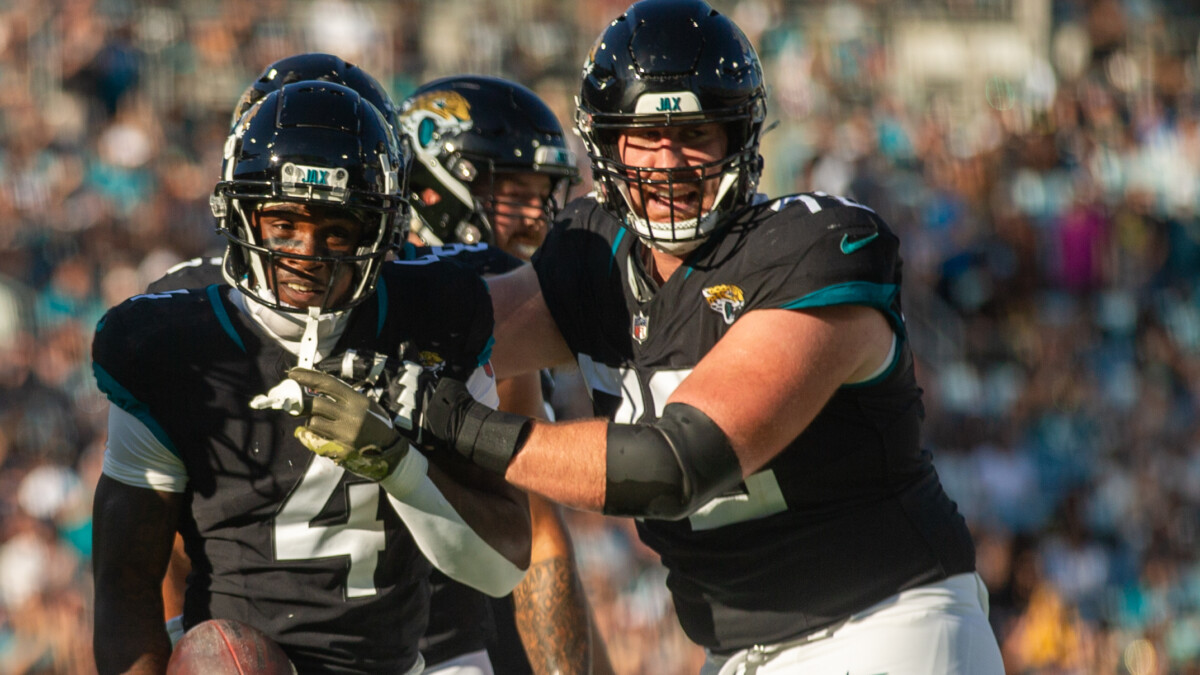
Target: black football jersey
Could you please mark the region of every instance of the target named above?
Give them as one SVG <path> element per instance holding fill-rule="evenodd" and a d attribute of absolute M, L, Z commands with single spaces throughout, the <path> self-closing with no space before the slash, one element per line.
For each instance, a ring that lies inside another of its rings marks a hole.
<path fill-rule="evenodd" d="M 974 550 L 965 522 L 942 488 L 929 456 L 919 445 L 923 410 L 900 304 L 901 265 L 897 238 L 872 210 L 849 201 L 820 194 L 802 194 L 756 204 L 694 252 L 664 285 L 658 286 L 643 267 L 639 240 L 589 198 L 574 201 L 562 214 L 533 262 L 549 309 L 578 360 L 598 414 L 624 424 L 654 421 L 672 392 L 739 317 L 762 307 L 799 309 L 842 304 L 866 305 L 884 313 L 898 337 L 899 353 L 887 370 L 866 383 L 842 386 L 803 433 L 735 493 L 716 498 L 686 520 L 640 520 L 637 525 L 642 540 L 661 555 L 681 625 L 694 642 L 721 653 L 796 637 L 832 624 L 899 591 L 974 569 Z"/>
<path fill-rule="evenodd" d="M 487 276 L 501 274 L 520 267 L 524 262 L 498 248 L 484 243 L 472 244 L 453 243 L 439 246 L 416 246 L 406 242 L 398 251 L 398 258 L 407 261 L 414 261 L 430 257 L 452 261 L 470 268 L 478 275 Z"/>
<path fill-rule="evenodd" d="M 510 662 L 518 663 L 527 658 L 519 641 L 513 644 L 495 642 L 495 617 L 488 597 L 480 592 L 456 581 L 433 568 L 429 581 L 431 590 L 429 625 L 419 644 L 427 664 L 432 666 L 464 654 L 483 650 L 491 644 L 495 650 L 506 650 Z M 396 251 L 401 264 L 418 265 L 446 260 L 470 269 L 477 275 L 493 275 L 510 271 L 525 263 L 499 249 L 483 244 L 466 245 L 457 243 L 431 247 L 406 243 Z M 194 259 L 173 267 L 166 275 L 150 284 L 148 291 L 160 293 L 175 289 L 202 288 L 208 285 L 224 283 L 221 270 L 221 257 Z M 511 624 L 511 617 L 499 617 Z"/>
<path fill-rule="evenodd" d="M 187 467 L 189 508 L 180 527 L 193 568 L 186 594 L 184 623 L 187 628 L 211 617 L 239 619 L 259 628 L 280 643 L 300 672 L 403 672 L 416 662 L 418 639 L 427 625 L 429 565 L 381 488 L 308 451 L 292 436 L 300 420 L 280 411 L 250 409 L 249 401 L 281 381 L 297 360 L 235 307 L 228 285 L 218 285 L 137 296 L 109 311 L 99 324 L 92 349 L 97 382 L 112 402 L 140 419 Z M 489 357 L 492 320 L 490 300 L 482 280 L 457 265 L 435 261 L 385 265 L 375 295 L 353 310 L 333 354 L 352 348 L 394 353 L 401 342 L 410 340 L 443 358 L 447 371 L 465 377 Z"/>

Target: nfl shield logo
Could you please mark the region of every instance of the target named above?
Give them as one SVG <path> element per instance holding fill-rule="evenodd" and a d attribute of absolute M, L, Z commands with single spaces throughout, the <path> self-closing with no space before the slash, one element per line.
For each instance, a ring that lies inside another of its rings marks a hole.
<path fill-rule="evenodd" d="M 632 336 L 639 344 L 644 342 L 648 335 L 648 318 L 644 313 L 640 312 L 632 319 Z"/>

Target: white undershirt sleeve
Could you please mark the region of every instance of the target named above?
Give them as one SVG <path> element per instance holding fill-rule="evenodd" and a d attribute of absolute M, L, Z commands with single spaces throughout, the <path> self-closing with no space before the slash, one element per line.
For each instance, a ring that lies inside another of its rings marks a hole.
<path fill-rule="evenodd" d="M 501 597 L 511 592 L 524 576 L 524 572 L 483 540 L 461 517 L 428 476 L 428 461 L 417 449 L 411 448 L 396 470 L 381 482 L 393 506 L 410 531 L 421 550 L 434 566 L 449 577 L 494 597 Z M 476 399 L 493 407 L 499 402 L 494 379 L 480 367 L 468 381 L 468 388 Z"/>
<path fill-rule="evenodd" d="M 182 460 L 157 439 L 147 426 L 134 416 L 116 405 L 109 405 L 108 439 L 102 467 L 103 474 L 124 484 L 166 492 L 181 493 L 186 489 L 188 477 L 186 468 Z"/>

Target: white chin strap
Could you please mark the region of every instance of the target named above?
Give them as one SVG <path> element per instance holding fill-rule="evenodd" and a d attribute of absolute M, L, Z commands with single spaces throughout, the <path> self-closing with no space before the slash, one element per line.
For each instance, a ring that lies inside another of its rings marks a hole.
<path fill-rule="evenodd" d="M 311 307 L 305 315 L 277 310 L 255 301 L 247 299 L 240 289 L 235 288 L 230 297 L 243 313 L 251 317 L 267 335 L 291 353 L 297 356 L 299 367 L 312 368 L 334 348 L 347 322 L 349 312 L 342 311 L 319 314 L 319 308 Z M 303 408 L 303 391 L 297 383 L 289 378 L 284 378 L 267 392 L 254 397 L 249 405 L 255 409 L 281 409 L 297 416 Z"/>
<path fill-rule="evenodd" d="M 349 311 L 338 311 L 319 314 L 319 308 L 310 308 L 306 314 L 276 310 L 262 303 L 247 299 L 239 288 L 230 296 L 241 310 L 250 317 L 273 339 L 288 351 L 298 357 L 300 366 L 309 368 L 330 353 L 335 346 L 349 318 Z M 260 289 L 259 295 L 270 302 L 276 301 L 271 293 Z"/>
<path fill-rule="evenodd" d="M 667 241 L 650 239 L 639 236 L 639 240 L 646 245 L 659 251 L 673 255 L 680 256 L 686 255 L 697 248 L 706 241 L 706 237 L 702 237 L 683 241 Z"/>

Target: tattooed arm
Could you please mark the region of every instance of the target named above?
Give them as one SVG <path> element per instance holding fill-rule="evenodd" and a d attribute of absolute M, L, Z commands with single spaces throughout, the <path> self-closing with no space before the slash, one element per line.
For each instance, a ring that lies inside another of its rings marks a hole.
<path fill-rule="evenodd" d="M 530 502 L 533 530 L 532 560 L 529 570 L 513 592 L 517 627 L 536 675 L 548 675 L 553 673 L 605 675 L 612 672 L 604 645 L 591 618 L 585 594 L 575 568 L 571 542 L 557 505 L 531 494 Z"/>
<path fill-rule="evenodd" d="M 611 675 L 612 671 L 603 642 L 591 619 L 584 591 L 575 567 L 572 543 L 558 506 L 535 495 L 529 495 L 532 532 L 530 568 L 512 593 L 515 623 L 533 672 L 538 675 L 557 673 L 564 675 L 584 674 Z M 501 380 L 498 384 L 502 410 L 541 418 L 545 417 L 539 372 L 533 372 Z"/>
<path fill-rule="evenodd" d="M 96 663 L 99 673 L 164 673 L 171 649 L 163 619 L 162 583 L 183 503 L 182 495 L 126 485 L 104 474 L 99 481 L 95 495 L 93 517 L 94 524 L 93 537 L 95 584 L 95 618 L 94 639 Z"/>

